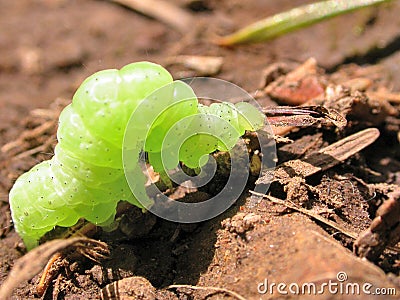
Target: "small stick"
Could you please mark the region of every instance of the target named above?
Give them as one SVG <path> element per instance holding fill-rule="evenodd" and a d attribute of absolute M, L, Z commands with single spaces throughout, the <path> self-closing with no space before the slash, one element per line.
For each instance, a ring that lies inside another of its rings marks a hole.
<path fill-rule="evenodd" d="M 39 297 L 42 297 L 49 286 L 52 278 L 54 275 L 54 266 L 55 264 L 63 259 L 63 256 L 61 252 L 56 252 L 49 260 L 46 265 L 43 271 L 43 273 L 36 287 L 36 291 Z"/>
<path fill-rule="evenodd" d="M 12 158 L 12 160 L 20 160 L 22 159 L 38 153 L 43 152 L 51 146 L 54 140 L 53 141 L 53 137 L 51 137 L 43 144 L 34 148 L 28 150 L 20 153 Z"/>
<path fill-rule="evenodd" d="M 284 205 L 288 208 L 292 209 L 309 216 L 339 231 L 349 237 L 355 239 L 357 238 L 357 234 L 356 234 L 345 229 L 341 227 L 337 224 L 325 218 L 306 209 L 299 207 L 296 206 L 288 201 L 285 201 L 281 199 L 276 198 L 272 196 L 259 193 L 254 191 L 250 191 L 251 194 L 267 199 L 272 202 L 276 204 Z"/>

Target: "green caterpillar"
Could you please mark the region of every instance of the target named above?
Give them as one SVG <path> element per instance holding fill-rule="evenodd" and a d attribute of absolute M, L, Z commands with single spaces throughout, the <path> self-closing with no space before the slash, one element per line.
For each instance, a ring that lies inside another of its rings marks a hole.
<path fill-rule="evenodd" d="M 98 72 L 87 78 L 77 90 L 70 105 L 65 108 L 60 115 L 57 136 L 59 142 L 55 149 L 55 155 L 50 160 L 40 163 L 18 178 L 10 192 L 9 199 L 15 229 L 22 238 L 28 249 L 35 247 L 42 236 L 56 226 L 71 227 L 81 218 L 101 226 L 106 226 L 114 220 L 117 204 L 121 199 L 140 207 L 147 206 L 142 203 L 151 203 L 145 191 L 146 178 L 138 162 L 140 153 L 144 151 L 148 153 L 149 161 L 156 171 L 162 172 L 176 167 L 179 161 L 194 169 L 205 164 L 203 156 L 217 150 L 230 150 L 246 130 L 256 130 L 264 126 L 264 116 L 254 107 L 246 103 L 239 103 L 235 105 L 228 103 L 216 103 L 209 106 L 200 105 L 191 87 L 180 81 L 174 81 L 168 71 L 159 65 L 148 62 L 136 62 L 128 65 L 119 70 L 112 69 Z M 127 148 L 130 152 L 129 165 L 125 165 L 122 154 Z M 126 170 L 134 180 L 134 185 L 129 186 L 126 177 Z M 125 131 L 132 115 L 129 130 Z"/>

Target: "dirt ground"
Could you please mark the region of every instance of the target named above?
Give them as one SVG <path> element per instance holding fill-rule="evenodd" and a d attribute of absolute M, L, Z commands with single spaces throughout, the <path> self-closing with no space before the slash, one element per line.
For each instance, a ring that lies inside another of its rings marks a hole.
<path fill-rule="evenodd" d="M 111 233 L 98 231 L 92 236 L 107 243 L 110 249 L 109 258 L 97 263 L 80 256 L 67 259 L 52 278 L 43 299 L 100 299 L 102 290 L 104 299 L 241 299 L 297 298 L 302 297 L 261 290 L 269 283 L 319 283 L 335 280 L 338 273 L 345 272 L 349 282 L 362 284 L 367 282 L 382 288 L 395 287 L 400 295 L 400 261 L 398 245 L 362 259 L 352 252 L 354 245 L 367 245 L 356 237 L 367 232 L 376 216 L 386 220 L 385 235 L 380 242 L 390 244 L 399 234 L 399 213 L 390 219 L 378 207 L 389 201 L 399 206 L 400 165 L 399 128 L 400 103 L 393 93 L 400 90 L 400 50 L 399 19 L 400 5 L 399 1 L 336 18 L 264 43 L 226 48 L 214 44 L 212 40 L 261 18 L 312 1 L 290 0 L 277 1 L 179 0 L 171 1 L 192 15 L 193 24 L 184 34 L 157 20 L 136 12 L 110 1 L 80 0 L 24 0 L 14 1 L 0 0 L 0 147 L 6 145 L 47 121 L 57 122 L 57 115 L 32 115 L 31 111 L 57 112 L 66 104 L 84 78 L 98 70 L 109 68 L 119 68 L 130 62 L 146 60 L 164 65 L 177 78 L 202 75 L 199 71 L 174 62 L 179 55 L 200 55 L 223 57 L 222 68 L 212 76 L 230 81 L 250 92 L 256 91 L 265 80 L 265 69 L 276 63 L 282 63 L 271 76 L 266 91 L 259 100 L 261 105 L 284 104 L 303 103 L 305 98 L 285 94 L 285 76 L 313 56 L 318 65 L 301 73 L 312 77 L 311 92 L 332 84 L 347 82 L 350 90 L 335 92 L 338 99 L 352 99 L 340 104 L 322 102 L 347 116 L 348 124 L 344 129 L 316 126 L 292 131 L 287 135 L 294 143 L 277 143 L 279 164 L 306 159 L 319 150 L 350 135 L 371 127 L 379 128 L 380 136 L 372 145 L 364 147 L 336 165 L 310 175 L 297 175 L 287 180 L 283 176 L 271 185 L 270 195 L 301 207 L 300 211 L 266 198 L 255 204 L 249 191 L 254 190 L 256 177 L 252 178 L 241 198 L 225 213 L 207 222 L 187 225 L 168 222 L 132 208 L 122 216 L 120 228 Z M 16 260 L 25 253 L 20 239 L 13 229 L 8 204 L 8 192 L 17 176 L 41 160 L 50 158 L 54 141 L 54 125 L 20 146 L 29 150 L 52 138 L 47 147 L 32 155 L 8 151 L 0 151 L 0 283 L 4 282 Z M 211 185 L 192 193 L 182 193 L 187 198 L 203 199 L 216 193 L 227 176 L 221 171 Z M 18 286 L 12 299 L 40 298 L 36 291 L 38 275 Z M 366 299 L 366 294 L 358 296 L 326 293 L 317 296 L 322 299 Z M 314 215 L 322 216 L 340 227 L 334 228 Z M 369 299 L 388 299 L 379 295 L 368 295 Z M 396 236 L 390 236 L 391 229 L 398 230 Z M 304 211 L 312 211 L 314 218 L 307 215 Z M 257 183 L 263 183 L 263 176 Z"/>

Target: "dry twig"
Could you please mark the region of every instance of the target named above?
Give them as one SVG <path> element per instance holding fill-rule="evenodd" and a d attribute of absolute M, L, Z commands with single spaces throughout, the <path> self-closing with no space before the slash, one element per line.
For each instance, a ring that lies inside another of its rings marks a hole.
<path fill-rule="evenodd" d="M 43 273 L 36 287 L 37 294 L 42 297 L 50 285 L 51 282 L 53 278 L 58 272 L 59 269 L 58 266 L 62 262 L 64 258 L 61 252 L 56 252 L 49 260 L 45 267 L 43 271 Z"/>

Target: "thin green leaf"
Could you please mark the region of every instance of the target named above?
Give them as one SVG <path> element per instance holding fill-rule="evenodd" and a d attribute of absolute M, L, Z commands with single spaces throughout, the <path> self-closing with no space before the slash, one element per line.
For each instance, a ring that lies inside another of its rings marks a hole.
<path fill-rule="evenodd" d="M 243 28 L 230 35 L 221 38 L 216 42 L 220 45 L 228 46 L 238 44 L 266 41 L 284 34 L 313 24 L 339 15 L 347 13 L 370 6 L 392 1 L 393 0 L 343 0 L 339 1 L 335 0 L 330 0 L 310 4 L 298 7 L 288 11 L 281 13 L 275 15 L 259 21 Z"/>

